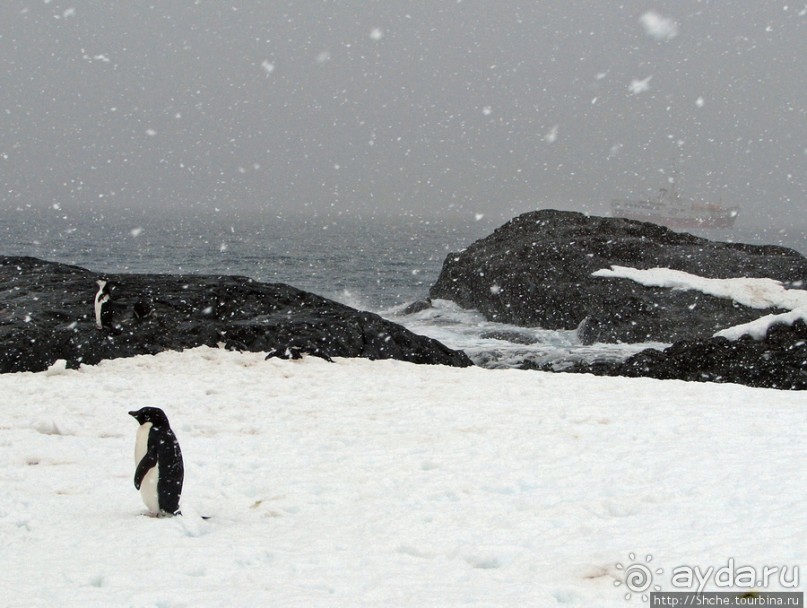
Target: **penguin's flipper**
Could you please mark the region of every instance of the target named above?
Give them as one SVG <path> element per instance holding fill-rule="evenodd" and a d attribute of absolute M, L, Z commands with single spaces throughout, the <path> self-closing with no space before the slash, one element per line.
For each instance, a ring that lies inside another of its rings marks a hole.
<path fill-rule="evenodd" d="M 158 460 L 156 449 L 150 449 L 143 457 L 135 469 L 134 482 L 135 488 L 139 490 L 143 479 L 150 469 L 157 465 Z"/>

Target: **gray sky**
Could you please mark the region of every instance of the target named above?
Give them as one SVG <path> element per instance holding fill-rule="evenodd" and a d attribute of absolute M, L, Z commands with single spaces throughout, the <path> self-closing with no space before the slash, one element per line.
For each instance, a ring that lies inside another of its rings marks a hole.
<path fill-rule="evenodd" d="M 658 189 L 678 162 L 686 195 L 741 205 L 743 224 L 791 225 L 807 216 L 807 7 L 803 0 L 663 0 L 265 1 L 3 0 L 0 4 L 0 169 L 3 209 L 58 206 L 78 213 L 149 208 L 193 213 L 214 208 L 282 214 L 296 208 L 381 214 L 487 214 L 506 218 L 531 208 L 556 207 L 606 214 L 611 198 L 642 195 Z"/>

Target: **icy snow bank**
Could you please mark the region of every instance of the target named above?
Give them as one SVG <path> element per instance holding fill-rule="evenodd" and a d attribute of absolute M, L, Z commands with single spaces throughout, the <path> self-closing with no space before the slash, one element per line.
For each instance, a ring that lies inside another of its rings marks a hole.
<path fill-rule="evenodd" d="M 807 291 L 798 289 L 789 289 L 783 286 L 781 282 L 766 278 L 743 278 L 715 279 L 702 277 L 681 271 L 665 268 L 639 269 L 614 265 L 609 269 L 602 269 L 595 272 L 591 276 L 607 278 L 625 278 L 646 286 L 698 291 L 707 295 L 729 299 L 744 306 L 759 309 L 779 308 L 790 310 L 786 313 L 767 315 L 751 322 L 724 329 L 715 334 L 735 341 L 744 335 L 750 335 L 756 339 L 763 339 L 772 325 L 781 323 L 791 325 L 798 320 L 807 321 Z"/>
<path fill-rule="evenodd" d="M 807 307 L 802 307 L 786 313 L 766 315 L 752 322 L 727 328 L 716 333 L 714 337 L 724 337 L 730 340 L 737 340 L 745 335 L 749 335 L 756 340 L 760 340 L 764 339 L 772 325 L 783 324 L 791 326 L 797 321 L 800 320 L 807 322 Z"/>
<path fill-rule="evenodd" d="M 615 265 L 608 269 L 597 270 L 591 276 L 613 278 L 626 278 L 646 286 L 698 291 L 711 296 L 731 299 L 739 304 L 757 309 L 780 308 L 790 310 L 807 306 L 807 291 L 785 288 L 780 281 L 764 278 L 743 278 L 715 279 L 702 277 L 681 271 L 665 268 L 639 269 Z"/>

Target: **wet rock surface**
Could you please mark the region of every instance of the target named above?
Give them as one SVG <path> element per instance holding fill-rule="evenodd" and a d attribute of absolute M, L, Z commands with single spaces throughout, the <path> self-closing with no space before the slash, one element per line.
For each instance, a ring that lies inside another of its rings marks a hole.
<path fill-rule="evenodd" d="M 429 297 L 452 300 L 463 307 L 479 310 L 488 320 L 524 326 L 558 330 L 577 329 L 580 340 L 587 345 L 597 342 L 670 342 L 708 338 L 720 329 L 744 323 L 779 310 L 757 310 L 698 292 L 643 286 L 626 279 L 592 277 L 595 271 L 616 265 L 642 269 L 659 267 L 676 269 L 707 278 L 768 277 L 788 284 L 807 280 L 807 258 L 794 251 L 783 247 L 714 242 L 657 225 L 618 218 L 595 217 L 573 212 L 542 210 L 520 215 L 461 252 L 449 254 Z"/>
<path fill-rule="evenodd" d="M 361 357 L 373 359 L 397 359 L 416 363 L 464 366 L 473 365 L 465 354 L 448 348 L 436 340 L 416 334 L 373 313 L 363 312 L 284 284 L 259 283 L 245 277 L 227 276 L 140 274 L 99 275 L 83 268 L 26 257 L 0 257 L 0 373 L 43 370 L 62 358 L 73 368 L 107 359 L 191 348 L 204 345 L 272 354 L 292 358 L 305 353 L 322 357 Z M 96 327 L 94 302 L 98 278 L 109 280 L 113 302 L 113 327 L 101 330 Z"/>
<path fill-rule="evenodd" d="M 797 320 L 792 326 L 784 324 L 772 325 L 763 341 L 748 336 L 732 341 L 722 337 L 680 341 L 663 350 L 649 349 L 636 354 L 622 362 L 578 363 L 565 367 L 562 371 L 600 375 L 655 378 L 710 382 L 726 382 L 758 387 L 793 390 L 807 390 L 807 324 Z M 534 369 L 554 370 L 549 366 L 524 366 Z"/>
<path fill-rule="evenodd" d="M 477 309 L 489 320 L 524 326 L 560 330 L 576 329 L 581 343 L 662 341 L 673 345 L 663 350 L 647 349 L 621 361 L 547 363 L 525 362 L 523 368 L 605 375 L 738 383 L 758 387 L 807 390 L 807 327 L 803 321 L 771 326 L 763 340 L 747 336 L 735 341 L 713 336 L 717 331 L 783 311 L 751 309 L 728 300 L 697 292 L 644 286 L 626 279 L 592 277 L 595 271 L 615 265 L 641 269 L 670 268 L 709 278 L 755 277 L 775 279 L 788 286 L 802 288 L 807 282 L 807 258 L 788 248 L 714 242 L 652 224 L 616 218 L 589 217 L 579 213 L 546 210 L 521 215 L 459 253 L 449 254 L 429 297 L 453 300 L 462 307 Z"/>

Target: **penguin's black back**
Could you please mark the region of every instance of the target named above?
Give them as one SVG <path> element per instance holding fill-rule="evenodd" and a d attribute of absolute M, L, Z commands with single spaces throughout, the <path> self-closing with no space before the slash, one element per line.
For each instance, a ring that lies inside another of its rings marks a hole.
<path fill-rule="evenodd" d="M 101 304 L 101 311 L 100 316 L 102 327 L 109 328 L 113 326 L 114 317 L 114 313 L 113 304 L 111 300 L 107 300 Z"/>
<path fill-rule="evenodd" d="M 157 454 L 159 473 L 157 488 L 160 510 L 172 514 L 177 514 L 179 510 L 179 504 L 184 478 L 184 465 L 179 443 L 167 422 L 153 425 L 149 433 L 149 451 L 154 449 Z"/>
<path fill-rule="evenodd" d="M 153 312 L 153 307 L 150 301 L 144 300 L 138 300 L 133 307 L 133 315 L 136 321 L 141 321 L 147 318 L 152 316 Z"/>

